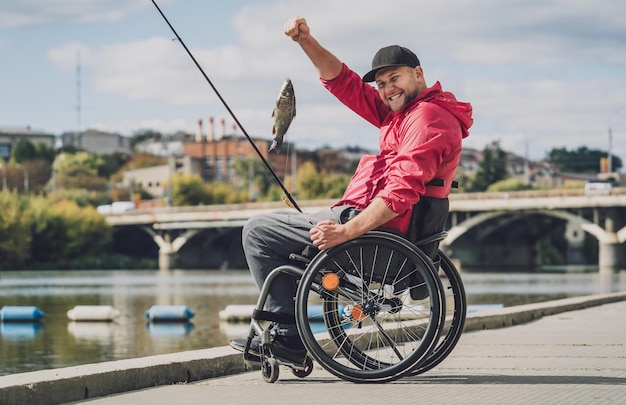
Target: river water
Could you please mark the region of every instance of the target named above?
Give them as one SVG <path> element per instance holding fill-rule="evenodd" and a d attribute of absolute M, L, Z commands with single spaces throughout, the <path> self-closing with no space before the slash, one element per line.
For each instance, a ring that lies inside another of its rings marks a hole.
<path fill-rule="evenodd" d="M 0 323 L 0 375 L 146 356 L 227 345 L 230 338 L 246 336 L 248 323 L 229 323 L 220 321 L 219 311 L 231 304 L 256 304 L 257 290 L 248 271 L 206 271 L 84 271 L 0 272 L 0 306 L 37 306 L 45 315 L 38 323 Z M 626 272 L 612 273 L 600 273 L 596 272 L 570 273 L 486 273 L 464 272 L 462 276 L 470 305 L 479 308 L 483 304 L 509 306 L 591 294 L 626 291 Z M 77 305 L 110 305 L 121 312 L 113 322 L 76 322 L 69 320 L 66 312 Z M 152 323 L 147 319 L 145 313 L 152 305 L 185 305 L 196 314 L 186 323 Z"/>

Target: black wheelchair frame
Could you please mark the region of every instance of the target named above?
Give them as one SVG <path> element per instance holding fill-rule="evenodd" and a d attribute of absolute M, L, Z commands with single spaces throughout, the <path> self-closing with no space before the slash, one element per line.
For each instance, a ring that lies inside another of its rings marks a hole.
<path fill-rule="evenodd" d="M 462 280 L 452 261 L 443 251 L 437 249 L 434 260 L 422 251 L 420 247 L 438 245 L 446 236 L 447 232 L 439 232 L 413 243 L 401 236 L 378 229 L 341 245 L 320 252 L 309 262 L 304 264 L 296 260 L 294 265 L 279 266 L 270 273 L 262 287 L 251 323 L 243 359 L 260 361 L 264 381 L 272 383 L 278 379 L 280 365 L 288 366 L 296 377 L 304 378 L 313 371 L 313 359 L 331 374 L 350 382 L 388 382 L 410 375 L 421 374 L 437 366 L 449 355 L 460 338 L 465 322 L 467 304 Z M 273 356 L 273 337 L 268 328 L 263 309 L 273 280 L 286 274 L 294 277 L 298 284 L 295 305 L 295 315 L 298 332 L 308 352 L 305 361 L 300 365 Z M 256 334 L 261 340 L 259 356 L 249 353 L 250 343 Z M 293 254 L 293 258 L 302 260 L 301 256 Z"/>

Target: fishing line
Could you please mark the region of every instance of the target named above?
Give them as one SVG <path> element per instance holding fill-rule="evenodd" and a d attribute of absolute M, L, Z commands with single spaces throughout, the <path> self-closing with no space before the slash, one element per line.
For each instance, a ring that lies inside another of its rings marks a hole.
<path fill-rule="evenodd" d="M 271 167 L 267 160 L 265 159 L 256 145 L 227 103 L 202 68 L 184 42 L 157 4 L 155 0 L 152 0 L 152 2 L 164 20 L 170 28 L 178 40 L 201 73 L 218 97 L 237 125 L 241 130 L 263 163 L 265 167 L 272 176 L 276 183 L 283 191 L 291 206 L 301 213 L 304 213 L 302 211 L 293 197 L 288 191 L 276 173 Z"/>

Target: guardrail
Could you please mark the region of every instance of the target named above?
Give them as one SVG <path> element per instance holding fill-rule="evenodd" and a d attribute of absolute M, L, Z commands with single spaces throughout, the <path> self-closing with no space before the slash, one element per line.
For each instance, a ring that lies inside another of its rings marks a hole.
<path fill-rule="evenodd" d="M 539 198 L 562 197 L 572 197 L 589 196 L 589 197 L 601 195 L 621 195 L 626 194 L 626 187 L 615 187 L 604 193 L 586 193 L 585 190 L 577 188 L 575 189 L 561 189 L 539 190 L 512 191 L 508 192 L 487 192 L 465 193 L 453 193 L 449 196 L 451 200 L 476 200 L 497 199 L 508 198 L 506 199 L 525 198 Z"/>
<path fill-rule="evenodd" d="M 458 193 L 453 193 L 449 196 L 451 201 L 487 200 L 508 199 L 546 198 L 587 197 L 612 195 L 626 195 L 626 187 L 616 187 L 609 190 L 609 194 L 591 194 L 587 193 L 582 189 L 561 189 L 496 192 Z M 121 216 L 153 214 L 171 214 L 180 213 L 242 211 L 257 210 L 281 209 L 289 207 L 283 201 L 274 201 L 272 202 L 258 202 L 231 204 L 201 205 L 195 206 L 168 207 L 150 208 L 141 208 L 119 214 L 105 214 L 108 216 Z M 321 199 L 319 200 L 308 200 L 298 201 L 298 203 L 303 209 L 310 208 L 326 207 L 335 203 L 337 199 Z"/>

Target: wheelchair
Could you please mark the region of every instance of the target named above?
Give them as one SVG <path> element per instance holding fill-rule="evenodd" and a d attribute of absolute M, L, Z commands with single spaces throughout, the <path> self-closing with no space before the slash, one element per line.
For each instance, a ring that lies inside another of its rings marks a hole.
<path fill-rule="evenodd" d="M 310 260 L 298 254 L 291 254 L 294 264 L 279 266 L 270 273 L 262 287 L 250 325 L 244 359 L 260 361 L 262 376 L 267 383 L 274 383 L 278 378 L 281 365 L 289 367 L 295 376 L 303 379 L 313 371 L 313 360 L 317 361 L 325 370 L 344 380 L 357 383 L 393 381 L 406 376 L 421 374 L 437 366 L 448 356 L 458 341 L 464 327 L 467 305 L 462 280 L 452 261 L 438 246 L 448 233 L 440 231 L 411 242 L 407 237 L 383 230 L 373 230 L 360 237 L 319 253 Z M 271 284 L 276 277 L 293 276 L 298 285 L 295 301 L 295 317 L 299 335 L 308 353 L 303 363 L 290 362 L 274 357 L 272 345 L 273 338 L 266 324 L 276 319 L 263 310 Z M 249 353 L 250 344 L 255 335 L 260 337 L 260 354 Z M 430 210 L 415 206 L 412 215 L 422 219 Z M 440 216 L 437 227 L 442 227 Z M 447 198 L 445 212 L 447 218 Z"/>

